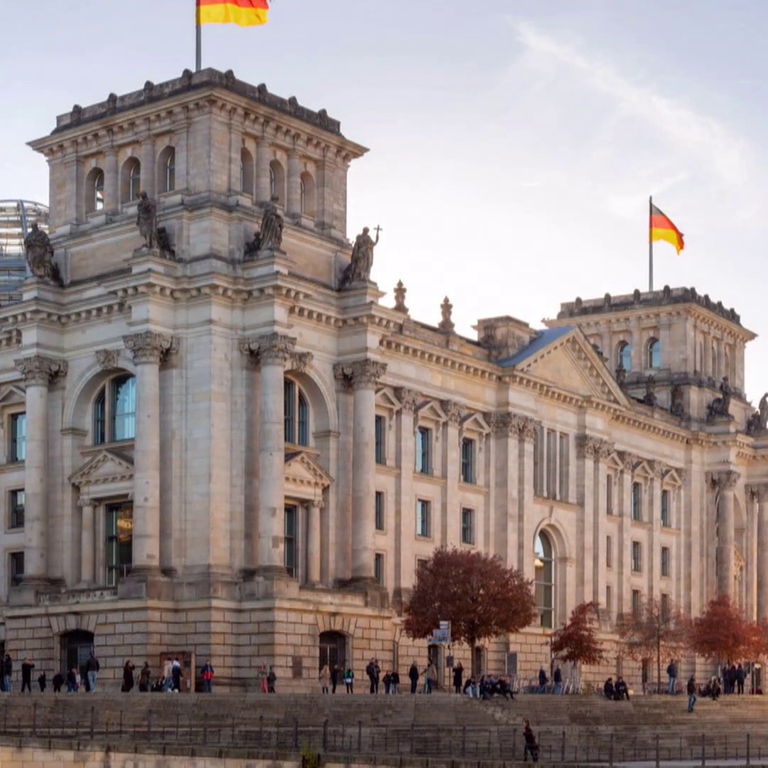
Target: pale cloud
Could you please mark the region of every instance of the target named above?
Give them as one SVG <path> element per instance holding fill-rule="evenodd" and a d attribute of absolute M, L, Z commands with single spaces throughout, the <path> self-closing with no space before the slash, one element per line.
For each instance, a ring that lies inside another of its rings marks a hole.
<path fill-rule="evenodd" d="M 723 184 L 730 186 L 741 185 L 747 181 L 750 174 L 754 152 L 749 142 L 722 122 L 708 115 L 698 112 L 679 99 L 671 97 L 650 86 L 638 84 L 611 64 L 583 51 L 579 45 L 551 36 L 532 23 L 511 21 L 518 39 L 528 53 L 548 64 L 558 64 L 566 68 L 568 74 L 575 76 L 584 84 L 612 100 L 618 112 L 640 122 L 644 130 L 673 144 L 681 153 L 690 157 L 707 169 Z"/>

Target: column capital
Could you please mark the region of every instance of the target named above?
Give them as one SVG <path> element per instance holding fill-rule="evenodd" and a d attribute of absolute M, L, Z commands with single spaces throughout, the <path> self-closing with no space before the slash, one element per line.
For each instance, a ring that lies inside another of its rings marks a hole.
<path fill-rule="evenodd" d="M 458 426 L 465 412 L 464 408 L 461 404 L 448 400 L 443 400 L 441 403 L 441 407 L 446 415 L 448 424 L 451 425 Z"/>
<path fill-rule="evenodd" d="M 299 356 L 294 352 L 297 338 L 274 332 L 260 336 L 241 340 L 240 349 L 243 354 L 255 357 L 261 363 L 283 365 L 289 360 Z"/>
<path fill-rule="evenodd" d="M 395 388 L 395 394 L 401 405 L 401 410 L 405 412 L 414 413 L 421 399 L 418 391 L 403 387 Z"/>
<path fill-rule="evenodd" d="M 667 470 L 667 465 L 660 461 L 651 461 L 647 463 L 652 472 L 653 477 L 656 479 L 661 479 Z"/>
<path fill-rule="evenodd" d="M 77 503 L 78 507 L 93 507 L 93 501 L 90 497 L 86 496 L 80 496 Z"/>
<path fill-rule="evenodd" d="M 741 477 L 740 473 L 734 470 L 723 470 L 725 471 L 713 472 L 708 473 L 708 477 L 711 483 L 721 491 L 733 491 Z"/>
<path fill-rule="evenodd" d="M 127 350 L 132 354 L 134 363 L 139 364 L 149 363 L 159 365 L 168 356 L 178 351 L 178 338 L 151 331 L 145 331 L 138 333 L 124 336 L 123 341 Z"/>
<path fill-rule="evenodd" d="M 745 485 L 745 489 L 759 504 L 768 501 L 768 483 L 758 483 L 754 484 Z"/>
<path fill-rule="evenodd" d="M 48 386 L 54 379 L 65 376 L 69 367 L 66 361 L 38 355 L 31 357 L 14 360 L 15 367 L 22 375 L 25 385 L 30 386 Z"/>
<path fill-rule="evenodd" d="M 619 453 L 619 458 L 621 462 L 623 471 L 632 474 L 634 471 L 635 466 L 639 461 L 639 457 L 629 452 L 624 451 Z"/>
<path fill-rule="evenodd" d="M 495 412 L 490 415 L 489 421 L 494 432 L 511 437 L 517 437 L 526 442 L 533 442 L 534 440 L 538 424 L 533 418 L 511 412 Z"/>
<path fill-rule="evenodd" d="M 374 389 L 387 369 L 387 364 L 368 359 L 347 363 L 339 363 L 334 366 L 334 378 L 342 383 L 355 389 Z"/>
<path fill-rule="evenodd" d="M 603 460 L 609 457 L 614 451 L 614 445 L 607 440 L 589 435 L 579 435 L 577 438 L 577 449 L 579 457 L 593 458 L 597 460 Z"/>

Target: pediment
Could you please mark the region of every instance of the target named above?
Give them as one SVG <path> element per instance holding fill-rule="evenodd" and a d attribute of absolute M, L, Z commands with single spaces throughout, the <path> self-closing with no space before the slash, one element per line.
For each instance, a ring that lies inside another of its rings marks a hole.
<path fill-rule="evenodd" d="M 376 406 L 389 410 L 399 411 L 401 407 L 401 403 L 395 396 L 391 387 L 382 387 L 377 390 L 376 395 Z"/>
<path fill-rule="evenodd" d="M 78 470 L 70 476 L 70 483 L 79 487 L 90 485 L 95 485 L 113 483 L 134 479 L 134 466 L 132 461 L 127 457 L 116 452 L 105 449 L 93 456 Z"/>
<path fill-rule="evenodd" d="M 614 450 L 606 460 L 606 465 L 608 470 L 620 471 L 624 468 L 624 464 L 618 454 Z"/>
<path fill-rule="evenodd" d="M 472 431 L 485 435 L 491 431 L 489 426 L 481 414 L 472 412 L 465 415 L 462 419 L 460 425 L 463 432 Z"/>
<path fill-rule="evenodd" d="M 26 397 L 25 390 L 17 385 L 13 384 L 8 384 L 0 387 L 0 407 L 3 407 L 11 405 L 24 404 L 26 401 Z"/>
<path fill-rule="evenodd" d="M 312 455 L 306 452 L 300 451 L 285 454 L 285 478 L 286 488 L 317 490 L 321 492 L 333 482 L 332 478 Z"/>
<path fill-rule="evenodd" d="M 436 401 L 430 400 L 425 400 L 418 404 L 416 408 L 416 412 L 419 420 L 425 419 L 428 420 L 432 420 L 441 423 L 447 421 L 447 416 L 442 408 Z"/>
<path fill-rule="evenodd" d="M 683 482 L 678 470 L 672 468 L 664 473 L 662 480 L 664 485 L 671 485 L 681 487 L 683 486 Z"/>
<path fill-rule="evenodd" d="M 579 328 L 574 328 L 567 332 L 554 337 L 552 343 L 546 343 L 546 332 L 542 337 L 543 343 L 533 341 L 529 355 L 523 350 L 508 362 L 518 372 L 527 373 L 539 379 L 552 383 L 560 389 L 572 392 L 586 398 L 593 398 L 621 405 L 627 405 L 627 399 L 601 357 L 592 346 Z"/>

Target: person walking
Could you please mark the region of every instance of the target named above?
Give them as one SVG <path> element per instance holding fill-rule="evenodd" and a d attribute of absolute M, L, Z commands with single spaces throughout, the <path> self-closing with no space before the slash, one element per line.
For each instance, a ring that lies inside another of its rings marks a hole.
<path fill-rule="evenodd" d="M 438 676 L 436 667 L 433 661 L 430 661 L 427 670 L 427 693 L 432 695 L 433 689 L 437 689 Z"/>
<path fill-rule="evenodd" d="M 85 666 L 88 683 L 88 692 L 95 692 L 97 679 L 100 668 L 100 664 L 93 652 L 91 652 Z"/>
<path fill-rule="evenodd" d="M 399 674 L 397 670 L 393 670 L 391 673 L 391 683 L 390 681 L 391 693 L 394 695 L 398 694 L 398 689 L 400 681 Z"/>
<path fill-rule="evenodd" d="M 3 663 L 3 670 L 2 668 L 3 676 L 4 692 L 12 693 L 12 679 L 13 663 L 10 655 L 6 653 Z"/>
<path fill-rule="evenodd" d="M 668 686 L 668 694 L 673 696 L 676 692 L 676 686 L 678 674 L 677 664 L 675 663 L 674 659 L 671 659 L 666 671 L 669 679 Z"/>
<path fill-rule="evenodd" d="M 688 705 L 688 712 L 691 713 L 694 711 L 694 706 L 696 702 L 696 688 L 695 675 L 692 674 L 687 683 Z"/>
<path fill-rule="evenodd" d="M 145 661 L 139 675 L 139 692 L 148 692 L 150 688 L 151 675 L 151 671 L 149 665 L 147 661 Z"/>
<path fill-rule="evenodd" d="M 562 674 L 560 666 L 556 666 L 553 676 L 554 688 L 553 694 L 559 695 L 563 693 L 563 685 Z"/>
<path fill-rule="evenodd" d="M 409 669 L 409 677 L 411 685 L 410 694 L 416 694 L 418 684 L 419 676 L 420 678 L 418 667 L 415 659 L 414 659 Z"/>
<path fill-rule="evenodd" d="M 135 666 L 130 659 L 125 662 L 123 670 L 123 681 L 121 689 L 122 692 L 128 693 L 134 688 L 134 676 L 133 674 Z"/>
<path fill-rule="evenodd" d="M 35 666 L 33 660 L 25 658 L 21 666 L 22 680 L 22 685 L 21 690 L 22 694 L 26 689 L 31 694 L 31 674 Z"/>
<path fill-rule="evenodd" d="M 59 671 L 54 676 L 52 680 L 53 690 L 54 693 L 60 693 L 65 681 L 64 675 Z"/>
<path fill-rule="evenodd" d="M 546 687 L 549 681 L 543 666 L 541 666 L 538 675 L 538 681 L 539 685 L 538 692 L 542 694 L 546 692 Z"/>
<path fill-rule="evenodd" d="M 527 762 L 528 756 L 530 754 L 533 762 L 538 762 L 539 754 L 539 747 L 534 733 L 532 729 L 530 721 L 527 718 L 524 723 L 524 762 Z"/>
<path fill-rule="evenodd" d="M 347 667 L 344 672 L 343 677 L 347 694 L 354 694 L 354 673 L 351 667 Z"/>
<path fill-rule="evenodd" d="M 173 681 L 173 661 L 170 656 L 166 658 L 163 669 L 163 684 L 165 692 L 169 693 L 172 691 Z"/>
<path fill-rule="evenodd" d="M 209 658 L 207 659 L 205 664 L 201 670 L 201 676 L 203 680 L 204 693 L 212 693 L 212 683 L 214 675 L 214 669 Z"/>
<path fill-rule="evenodd" d="M 453 667 L 453 682 L 454 690 L 456 694 L 461 694 L 462 689 L 463 685 L 463 667 L 460 661 Z"/>
<path fill-rule="evenodd" d="M 326 663 L 322 668 L 319 675 L 319 679 L 321 687 L 321 694 L 328 694 L 331 675 L 329 667 Z"/>

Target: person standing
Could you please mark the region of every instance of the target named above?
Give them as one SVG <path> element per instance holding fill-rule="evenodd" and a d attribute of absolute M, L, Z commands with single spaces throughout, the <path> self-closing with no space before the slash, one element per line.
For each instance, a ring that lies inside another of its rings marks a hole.
<path fill-rule="evenodd" d="M 334 665 L 331 671 L 330 679 L 331 681 L 331 693 L 335 695 L 337 686 L 340 673 L 339 665 Z"/>
<path fill-rule="evenodd" d="M 123 683 L 120 691 L 127 693 L 131 691 L 134 686 L 134 678 L 133 674 L 135 666 L 130 659 L 125 662 L 123 673 Z"/>
<path fill-rule="evenodd" d="M 736 670 L 736 674 L 737 694 L 744 694 L 744 686 L 746 675 L 743 665 L 739 663 Z"/>
<path fill-rule="evenodd" d="M 163 683 L 165 692 L 171 692 L 173 684 L 173 661 L 170 656 L 166 658 L 163 670 Z"/>
<path fill-rule="evenodd" d="M 182 670 L 178 657 L 175 657 L 172 664 L 172 689 L 174 693 L 180 693 L 181 688 Z"/>
<path fill-rule="evenodd" d="M 54 676 L 52 680 L 53 688 L 53 693 L 60 693 L 63 686 L 65 682 L 65 678 L 59 670 Z"/>
<path fill-rule="evenodd" d="M 692 674 L 687 683 L 688 705 L 688 712 L 691 713 L 694 711 L 694 707 L 696 700 L 696 690 L 695 675 Z"/>
<path fill-rule="evenodd" d="M 66 679 L 67 689 L 67 693 L 77 693 L 79 685 L 78 678 L 78 674 L 76 668 L 73 667 L 72 669 L 68 671 Z"/>
<path fill-rule="evenodd" d="M 411 686 L 410 694 L 416 694 L 417 690 L 418 683 L 419 677 L 419 671 L 415 658 L 410 666 L 409 673 L 409 677 Z"/>
<path fill-rule="evenodd" d="M 150 687 L 151 673 L 149 665 L 147 661 L 145 661 L 139 675 L 139 692 L 148 692 Z"/>
<path fill-rule="evenodd" d="M 538 692 L 542 694 L 546 692 L 546 687 L 549 681 L 543 666 L 541 666 L 538 675 L 538 679 L 539 687 Z"/>
<path fill-rule="evenodd" d="M 258 677 L 259 675 L 260 683 L 261 693 L 265 694 L 268 692 L 268 688 L 267 677 L 268 673 L 267 668 L 265 664 L 261 664 L 259 667 Z"/>
<path fill-rule="evenodd" d="M 12 692 L 12 679 L 13 663 L 9 654 L 6 654 L 3 663 L 3 670 L 2 668 L 3 675 L 4 691 L 9 693 Z"/>
<path fill-rule="evenodd" d="M 212 693 L 212 682 L 214 675 L 214 668 L 212 667 L 211 660 L 207 659 L 205 664 L 201 670 L 201 675 L 203 679 L 203 687 L 205 693 Z"/>
<path fill-rule="evenodd" d="M 677 666 L 673 658 L 669 664 L 666 671 L 669 679 L 668 688 L 668 695 L 674 695 L 676 691 L 676 686 L 678 674 Z"/>
<path fill-rule="evenodd" d="M 47 679 L 44 671 L 40 673 L 37 679 L 38 685 L 41 693 L 44 693 L 47 685 Z"/>
<path fill-rule="evenodd" d="M 385 692 L 385 695 L 389 695 L 391 686 L 391 671 L 387 670 L 384 675 L 383 680 Z"/>
<path fill-rule="evenodd" d="M 276 673 L 273 665 L 270 665 L 269 670 L 267 677 L 268 689 L 268 693 L 276 693 L 275 687 L 276 677 Z"/>
<path fill-rule="evenodd" d="M 426 692 L 429 694 L 432 694 L 433 690 L 437 688 L 437 670 L 434 661 L 430 660 L 429 664 L 427 668 L 426 677 L 427 688 Z"/>
<path fill-rule="evenodd" d="M 22 694 L 26 690 L 31 694 L 31 674 L 35 666 L 33 660 L 25 658 L 21 666 L 22 678 L 22 685 L 21 690 Z"/>
<path fill-rule="evenodd" d="M 454 690 L 456 694 L 461 694 L 463 683 L 463 667 L 460 661 L 453 667 L 453 682 Z"/>
<path fill-rule="evenodd" d="M 100 665 L 93 652 L 91 652 L 85 666 L 86 666 L 86 671 L 88 683 L 88 691 L 93 693 L 96 689 L 96 684 L 98 673 L 100 669 Z"/>
<path fill-rule="evenodd" d="M 326 663 L 322 668 L 319 675 L 319 679 L 321 687 L 321 694 L 328 694 L 331 675 L 329 667 Z"/>
<path fill-rule="evenodd" d="M 553 676 L 554 688 L 554 694 L 559 695 L 563 693 L 563 685 L 562 674 L 559 664 L 555 669 Z"/>
<path fill-rule="evenodd" d="M 391 673 L 391 680 L 390 685 L 392 694 L 395 695 L 398 693 L 398 689 L 400 680 L 398 671 L 394 669 Z"/>
<path fill-rule="evenodd" d="M 353 694 L 354 677 L 354 673 L 351 667 L 347 667 L 344 672 L 344 681 L 347 694 Z"/>

